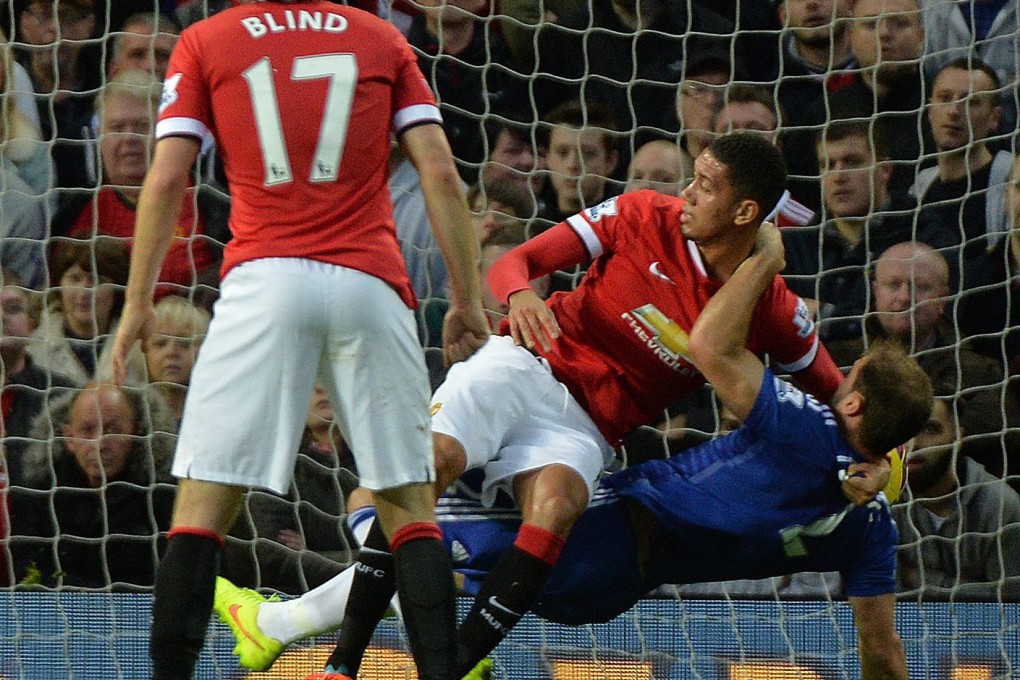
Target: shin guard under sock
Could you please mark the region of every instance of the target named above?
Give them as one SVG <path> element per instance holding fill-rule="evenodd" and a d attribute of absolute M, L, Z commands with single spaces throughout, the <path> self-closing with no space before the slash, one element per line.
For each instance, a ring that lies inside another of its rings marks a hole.
<path fill-rule="evenodd" d="M 176 528 L 169 533 L 166 552 L 159 564 L 155 583 L 150 648 L 155 680 L 189 680 L 192 676 L 199 653 L 203 645 L 212 610 L 222 539 L 215 532 L 190 528 Z"/>
<path fill-rule="evenodd" d="M 379 622 L 385 614 L 395 590 L 394 559 L 389 550 L 389 544 L 377 520 L 369 532 L 354 564 L 355 572 L 348 601 L 336 646 L 328 661 L 327 667 L 355 678 L 365 651 Z"/>
<path fill-rule="evenodd" d="M 456 591 L 450 561 L 442 542 L 440 529 L 435 523 L 421 522 L 406 525 L 395 533 L 392 544 L 396 564 L 397 586 L 406 630 L 420 680 L 458 680 L 462 675 L 454 675 L 456 651 Z"/>
<path fill-rule="evenodd" d="M 514 545 L 498 562 L 484 581 L 468 614 L 458 632 L 457 669 L 460 677 L 466 674 L 482 659 L 490 653 L 534 604 L 544 588 L 550 573 L 562 550 L 564 539 L 551 532 L 533 525 L 523 524 Z"/>

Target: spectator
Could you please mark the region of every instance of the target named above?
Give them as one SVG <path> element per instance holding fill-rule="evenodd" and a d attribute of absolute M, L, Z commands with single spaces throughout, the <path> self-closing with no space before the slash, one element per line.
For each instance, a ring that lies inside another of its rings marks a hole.
<path fill-rule="evenodd" d="M 154 119 L 160 96 L 160 84 L 150 76 L 139 71 L 126 71 L 120 73 L 103 88 L 95 103 L 100 132 L 99 151 L 102 179 L 98 194 L 70 201 L 53 222 L 52 231 L 55 236 L 67 235 L 76 238 L 91 238 L 98 235 L 112 236 L 129 243 L 134 234 L 136 206 L 143 179 L 151 161 Z M 225 241 L 228 206 L 218 193 L 203 185 L 196 189 L 193 185 L 184 198 L 175 238 L 160 275 L 160 293 L 195 293 L 203 304 L 210 305 L 218 285 L 219 243 Z"/>
<path fill-rule="evenodd" d="M 152 334 L 142 345 L 147 380 L 162 396 L 177 424 L 182 420 L 186 394 L 195 360 L 210 323 L 210 316 L 207 311 L 178 296 L 167 296 L 154 306 L 155 316 Z"/>
<path fill-rule="evenodd" d="M 32 422 L 47 406 L 54 388 L 70 387 L 73 381 L 58 373 L 48 373 L 37 366 L 27 351 L 29 340 L 37 324 L 33 301 L 34 292 L 29 291 L 14 272 L 5 269 L 0 272 L 2 283 L 0 290 L 0 310 L 2 317 L 0 328 L 0 357 L 3 379 L 2 421 L 4 434 L 3 449 L 10 485 L 15 486 L 24 483 L 22 459 L 23 453 L 30 442 L 30 430 Z"/>
<path fill-rule="evenodd" d="M 413 18 L 407 37 L 408 42 L 418 50 L 420 68 L 440 103 L 445 131 L 462 177 L 469 185 L 477 179 L 483 156 L 482 116 L 492 107 L 499 108 L 505 104 L 504 100 L 516 100 L 506 92 L 513 81 L 506 68 L 491 68 L 495 64 L 508 64 L 506 49 L 499 34 L 489 30 L 490 24 L 481 20 L 479 15 L 487 5 L 486 0 L 423 0 L 419 6 L 423 12 Z"/>
<path fill-rule="evenodd" d="M 722 103 L 726 87 L 734 76 L 729 58 L 725 54 L 710 52 L 703 55 L 693 56 L 684 67 L 684 75 L 677 88 L 674 108 L 679 123 L 680 147 L 687 154 L 686 165 L 693 168 L 693 159 L 699 156 L 713 139 L 713 120 Z"/>
<path fill-rule="evenodd" d="M 967 407 L 953 397 L 959 387 L 953 382 L 940 388 L 930 419 L 915 438 L 906 462 L 908 470 L 906 491 L 903 500 L 891 508 L 900 534 L 900 544 L 897 553 L 897 589 L 901 598 L 930 599 L 1013 601 L 1020 599 L 1020 496 L 1002 480 L 996 478 L 963 452 L 966 429 L 963 423 Z"/>
<path fill-rule="evenodd" d="M 545 0 L 539 4 L 531 0 L 500 0 L 499 5 L 500 29 L 507 43 L 508 48 L 516 61 L 523 68 L 530 69 L 535 66 L 536 58 L 535 38 L 538 31 L 546 28 L 568 14 L 579 11 L 588 5 L 587 0 Z"/>
<path fill-rule="evenodd" d="M 728 87 L 725 96 L 725 101 L 714 116 L 712 128 L 716 135 L 739 130 L 756 131 L 764 135 L 774 145 L 782 151 L 783 147 L 779 131 L 780 124 L 784 119 L 784 112 L 777 107 L 773 94 L 768 87 L 756 84 L 737 83 Z M 815 223 L 817 217 L 812 209 L 795 199 L 788 193 L 767 219 L 774 220 L 778 227 L 801 226 Z M 794 180 L 787 183 L 800 195 L 817 194 L 817 182 L 799 182 Z"/>
<path fill-rule="evenodd" d="M 40 144 L 40 132 L 36 124 L 18 109 L 15 97 L 14 63 L 5 37 L 0 31 L 0 215 L 0 263 L 18 274 L 21 279 L 34 288 L 45 282 L 45 260 L 43 246 L 47 233 L 53 172 L 52 162 L 44 144 Z"/>
<path fill-rule="evenodd" d="M 40 369 L 65 375 L 79 385 L 87 383 L 97 376 L 109 377 L 111 339 L 116 329 L 123 303 L 123 287 L 127 281 L 129 258 L 126 247 L 122 244 L 108 239 L 101 239 L 94 242 L 71 242 L 54 252 L 49 265 L 52 286 L 38 327 L 33 334 L 29 354 Z"/>
<path fill-rule="evenodd" d="M 419 300 L 445 296 L 447 292 L 448 273 L 431 226 L 417 170 L 401 150 L 399 144 L 391 143 L 388 165 L 389 172 L 388 185 L 397 237 L 414 293 Z"/>
<path fill-rule="evenodd" d="M 634 155 L 628 169 L 625 192 L 648 189 L 677 197 L 694 170 L 683 152 L 675 143 L 663 140 L 651 140 L 642 145 Z"/>
<path fill-rule="evenodd" d="M 598 101 L 607 107 L 630 142 L 625 152 L 628 156 L 647 139 L 677 133 L 677 122 L 670 114 L 670 105 L 688 59 L 712 50 L 728 54 L 734 25 L 701 3 L 668 2 L 664 0 L 644 0 L 640 3 L 597 0 L 582 5 L 560 16 L 557 24 L 544 27 L 538 34 L 538 74 L 533 87 L 539 112 L 543 117 L 560 104 L 581 100 Z"/>
<path fill-rule="evenodd" d="M 619 161 L 616 135 L 618 131 L 617 122 L 609 109 L 598 103 L 574 101 L 565 103 L 549 113 L 544 122 L 549 131 L 549 143 L 547 161 L 550 177 L 545 210 L 539 217 L 548 222 L 557 223 L 575 214 L 585 207 L 597 204 L 614 194 L 610 181 Z"/>
<path fill-rule="evenodd" d="M 12 551 L 16 577 L 21 582 L 59 588 L 69 587 L 135 589 L 153 585 L 159 534 L 169 528 L 173 493 L 168 472 L 173 440 L 167 434 L 175 430 L 168 413 L 158 407 L 158 400 L 146 400 L 141 392 L 95 382 L 80 390 L 71 391 L 58 399 L 33 422 L 33 442 L 24 455 L 26 487 L 11 489 Z"/>
<path fill-rule="evenodd" d="M 539 139 L 536 133 L 534 140 L 531 129 L 520 123 L 501 117 L 493 116 L 486 124 L 488 151 L 487 159 L 482 171 L 481 180 L 483 184 L 498 180 L 503 180 L 517 183 L 528 193 L 533 209 L 518 216 L 530 218 L 537 212 L 541 212 L 544 206 L 541 199 L 546 183 L 546 166 L 547 140 Z"/>
<path fill-rule="evenodd" d="M 819 226 L 784 230 L 787 260 L 784 276 L 792 290 L 808 301 L 820 324 L 819 333 L 827 342 L 861 336 L 861 317 L 868 308 L 869 296 L 866 273 L 875 260 L 886 248 L 903 241 L 918 240 L 940 249 L 955 244 L 934 214 L 929 211 L 916 212 L 916 202 L 904 192 L 889 187 L 891 173 L 888 146 L 882 127 L 863 121 L 837 121 L 820 131 L 817 146 L 818 163 L 823 169 L 822 184 L 826 221 Z"/>
<path fill-rule="evenodd" d="M 110 48 L 111 56 L 107 69 L 108 77 L 113 78 L 124 71 L 141 71 L 160 81 L 165 78 L 170 56 L 180 31 L 176 22 L 167 16 L 149 11 L 136 13 L 128 17 L 117 32 L 110 33 Z"/>
<path fill-rule="evenodd" d="M 849 21 L 853 0 L 772 0 L 779 21 L 782 26 L 779 67 L 769 80 L 775 80 L 777 101 L 784 113 L 784 126 L 793 127 L 808 123 L 805 114 L 811 103 L 821 99 L 826 79 L 833 72 L 845 71 L 856 65 L 850 43 Z"/>
<path fill-rule="evenodd" d="M 99 25 L 93 0 L 62 0 L 59 4 L 50 0 L 15 0 L 12 4 L 16 28 L 14 38 L 19 47 L 18 59 L 29 73 L 38 106 L 43 141 L 54 141 L 51 153 L 56 169 L 56 186 L 60 188 L 91 187 L 93 183 L 87 172 L 85 141 L 92 113 L 93 94 L 101 79 Z"/>
<path fill-rule="evenodd" d="M 468 191 L 467 198 L 479 244 L 495 231 L 509 231 L 517 235 L 521 243 L 527 238 L 528 226 L 531 209 L 531 197 L 523 191 L 518 183 L 496 179 L 474 186 Z"/>
<path fill-rule="evenodd" d="M 986 284 L 985 254 L 1008 228 L 1005 206 L 1005 187 L 1014 156 L 1005 150 L 995 153 L 989 148 L 988 139 L 998 128 L 1001 112 L 1001 91 L 997 75 L 988 65 L 978 60 L 965 57 L 948 63 L 935 77 L 927 113 L 938 151 L 936 166 L 921 171 L 910 191 L 921 204 L 931 206 L 945 224 L 952 226 L 962 244 L 961 291 L 969 290 Z"/>
<path fill-rule="evenodd" d="M 827 343 L 834 360 L 841 366 L 848 366 L 862 354 L 865 346 L 884 339 L 897 342 L 915 356 L 934 384 L 953 385 L 963 406 L 961 425 L 967 435 L 961 445 L 961 453 L 979 462 L 992 474 L 998 476 L 1020 469 L 1015 432 L 1007 431 L 1020 426 L 1020 406 L 1015 395 L 1005 388 L 1003 370 L 995 361 L 972 350 L 967 342 L 958 343 L 955 330 L 944 314 L 948 293 L 948 267 L 944 258 L 924 243 L 906 242 L 892 246 L 881 255 L 875 265 L 872 287 L 874 311 L 867 316 L 864 324 L 865 338 Z"/>
<path fill-rule="evenodd" d="M 968 291 L 959 297 L 957 312 L 958 325 L 964 335 L 969 336 L 975 349 L 994 358 L 1007 368 L 1012 379 L 1020 375 L 1020 294 L 1017 287 L 1020 283 L 1020 157 L 1014 157 L 1006 188 L 1006 211 L 1011 225 L 1007 238 L 999 238 L 983 258 L 987 285 Z M 1013 381 L 1014 389 L 1019 385 Z"/>
<path fill-rule="evenodd" d="M 889 156 L 893 169 L 889 182 L 891 189 L 907 190 L 915 180 L 918 158 L 935 147 L 930 126 L 923 112 L 926 94 L 929 90 L 920 66 L 924 43 L 924 32 L 918 0 L 855 0 L 850 31 L 851 48 L 858 64 L 856 71 L 832 74 L 828 77 L 824 97 L 810 106 L 804 124 L 812 127 L 790 137 L 786 142 L 791 174 L 809 176 L 819 174 L 815 158 L 810 152 L 816 130 L 832 120 L 850 118 L 881 120 L 888 136 Z"/>
<path fill-rule="evenodd" d="M 932 78 L 948 63 L 962 57 L 977 58 L 986 63 L 994 70 L 1000 83 L 1010 84 L 1003 102 L 1003 111 L 1000 130 L 1009 133 L 1016 129 L 1017 103 L 1015 97 L 1018 51 L 1017 37 L 1020 30 L 1016 0 L 977 1 L 965 3 L 941 2 L 934 0 L 922 0 L 926 42 L 926 69 Z"/>
<path fill-rule="evenodd" d="M 325 391 L 317 385 L 310 400 L 307 423 L 302 436 L 290 491 L 285 497 L 254 489 L 248 493 L 245 506 L 248 516 L 239 521 L 249 521 L 253 536 L 277 542 L 295 551 L 312 551 L 335 562 L 348 564 L 357 545 L 344 529 L 345 499 L 357 486 L 356 466 L 352 455 L 335 421 L 335 412 Z M 315 586 L 325 581 L 312 577 Z M 331 567 L 326 581 L 336 569 Z"/>

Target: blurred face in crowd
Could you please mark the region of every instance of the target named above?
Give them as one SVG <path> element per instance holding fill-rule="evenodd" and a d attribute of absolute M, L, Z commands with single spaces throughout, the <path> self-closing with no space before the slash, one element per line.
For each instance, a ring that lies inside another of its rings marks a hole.
<path fill-rule="evenodd" d="M 551 130 L 547 161 L 550 172 L 550 178 L 561 210 L 575 211 L 598 202 L 604 197 L 606 183 L 616 166 L 618 154 L 608 148 L 605 131 L 594 129 L 584 130 L 564 125 L 558 125 Z"/>
<path fill-rule="evenodd" d="M 131 436 L 135 434 L 135 416 L 130 403 L 120 389 L 110 385 L 105 385 L 86 390 L 79 395 L 72 405 L 69 422 L 63 427 L 63 436 L 67 438 L 66 445 L 94 488 L 100 486 L 104 480 L 115 481 L 124 473 L 132 454 L 133 444 Z"/>
<path fill-rule="evenodd" d="M 538 154 L 528 139 L 503 129 L 497 136 L 490 153 L 489 161 L 485 169 L 485 180 L 490 181 L 503 179 L 518 183 L 527 190 L 536 194 L 541 190 L 544 178 L 540 171 L 544 168 L 544 157 Z"/>
<path fill-rule="evenodd" d="M 995 106 L 993 96 L 995 84 L 987 74 L 978 69 L 971 70 L 956 68 L 947 68 L 938 74 L 933 84 L 928 113 L 933 135 L 938 148 L 943 151 L 965 148 L 974 142 L 987 138 L 998 130 L 1002 107 Z"/>
<path fill-rule="evenodd" d="M 928 420 L 914 439 L 912 449 L 906 459 L 907 483 L 914 494 L 921 494 L 946 477 L 953 463 L 954 445 L 960 438 L 962 431 L 958 426 L 949 399 L 937 398 L 934 402 L 932 412 Z"/>
<path fill-rule="evenodd" d="M 880 208 L 885 200 L 891 169 L 886 163 L 876 164 L 872 146 L 867 137 L 860 135 L 850 135 L 839 140 L 821 140 L 817 148 L 824 202 L 829 216 L 836 218 L 868 217 L 872 210 Z"/>
<path fill-rule="evenodd" d="M 940 254 L 911 243 L 901 243 L 889 248 L 876 262 L 873 290 L 877 318 L 887 334 L 909 345 L 912 341 L 919 347 L 927 343 L 934 331 L 935 325 L 942 315 L 948 290 L 948 266 Z"/>
<path fill-rule="evenodd" d="M 489 201 L 480 191 L 470 207 L 472 214 L 472 219 L 476 237 L 481 244 L 490 234 L 512 224 L 517 220 L 512 207 L 497 200 L 489 199 Z"/>
<path fill-rule="evenodd" d="M 0 289 L 0 312 L 2 312 L 2 329 L 0 329 L 0 346 L 5 348 L 14 347 L 24 347 L 27 340 L 35 329 L 30 313 L 30 302 L 27 292 L 23 288 L 16 286 L 5 286 Z"/>
<path fill-rule="evenodd" d="M 696 158 L 712 141 L 712 126 L 714 117 L 722 103 L 725 86 L 729 81 L 729 74 L 721 71 L 715 72 L 709 71 L 685 78 L 679 86 L 676 107 L 677 114 L 680 124 L 684 147 L 691 156 Z"/>
<path fill-rule="evenodd" d="M 840 21 L 850 14 L 850 3 L 846 0 L 786 0 L 778 5 L 778 16 L 781 23 L 790 29 L 796 41 L 816 47 L 825 47 L 835 40 L 841 40 L 846 30 L 846 21 Z"/>
<path fill-rule="evenodd" d="M 101 126 L 100 151 L 103 165 L 105 183 L 114 186 L 141 187 L 147 169 L 152 146 L 152 118 L 154 113 L 147 102 L 130 96 L 115 95 L 106 97 Z"/>
<path fill-rule="evenodd" d="M 318 429 L 332 424 L 335 418 L 335 412 L 328 395 L 322 387 L 317 384 L 314 389 L 309 404 L 309 409 L 306 426 L 311 429 Z"/>
<path fill-rule="evenodd" d="M 202 338 L 195 335 L 191 324 L 181 320 L 158 320 L 152 335 L 144 344 L 145 359 L 150 382 L 166 382 L 186 386 L 190 383 L 190 378 Z"/>
<path fill-rule="evenodd" d="M 446 23 L 448 25 L 459 22 L 472 21 L 482 13 L 488 5 L 488 0 L 415 0 L 415 4 L 423 11 L 431 25 Z"/>
<path fill-rule="evenodd" d="M 167 33 L 160 33 L 153 25 L 146 23 L 126 24 L 116 38 L 114 56 L 110 64 L 110 76 L 129 70 L 137 70 L 153 75 L 161 81 L 165 78 L 170 57 L 178 36 Z"/>
<path fill-rule="evenodd" d="M 59 39 L 63 41 L 82 41 L 91 37 L 95 26 L 94 12 L 84 3 L 64 2 L 59 3 L 55 0 L 37 0 L 27 4 L 20 15 L 20 36 L 22 41 L 30 45 L 44 46 L 51 45 Z"/>
<path fill-rule="evenodd" d="M 98 333 L 106 333 L 111 326 L 115 294 L 110 281 L 105 279 L 97 280 L 94 274 L 86 271 L 77 263 L 65 270 L 59 282 L 61 304 L 67 329 L 75 336 L 81 338 L 92 338 Z"/>
<path fill-rule="evenodd" d="M 923 50 L 924 36 L 921 13 L 916 0 L 857 0 L 853 10 L 853 18 L 851 32 L 851 48 L 861 67 L 866 69 L 877 65 L 879 78 L 886 76 L 893 77 L 903 72 L 915 69 Z"/>
<path fill-rule="evenodd" d="M 740 130 L 762 133 L 774 146 L 777 142 L 776 131 L 778 127 L 778 121 L 774 111 L 760 102 L 746 101 L 730 102 L 722 106 L 715 117 L 714 130 L 715 134 L 725 134 L 729 132 Z"/>
<path fill-rule="evenodd" d="M 661 140 L 654 140 L 642 145 L 635 154 L 630 164 L 625 192 L 643 189 L 650 189 L 667 195 L 678 196 L 681 188 L 681 183 L 684 178 L 683 167 L 683 154 L 677 145 Z"/>

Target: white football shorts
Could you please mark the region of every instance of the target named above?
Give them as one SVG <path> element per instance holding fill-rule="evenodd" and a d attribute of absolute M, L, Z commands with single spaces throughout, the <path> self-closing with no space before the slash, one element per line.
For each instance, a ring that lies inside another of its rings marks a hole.
<path fill-rule="evenodd" d="M 362 485 L 374 490 L 436 479 L 428 409 L 430 390 L 413 314 L 389 285 L 365 272 L 321 262 L 297 258 L 267 258 L 246 262 L 232 269 L 222 283 L 209 332 L 201 348 L 190 384 L 172 472 L 175 476 L 287 492 L 292 479 L 300 437 L 306 421 L 313 386 L 318 380 L 331 398 L 341 431 L 354 452 Z"/>
<path fill-rule="evenodd" d="M 445 380 L 434 393 L 432 404 L 432 427 L 434 432 L 451 436 L 461 443 L 467 454 L 467 469 L 483 468 L 485 476 L 482 501 L 491 506 L 499 487 L 512 495 L 511 480 L 519 473 L 557 463 L 573 468 L 588 484 L 590 496 L 606 466 L 613 461 L 615 453 L 590 417 L 570 394 L 566 387 L 554 377 L 547 363 L 504 336 L 494 336 L 470 358 L 451 367 Z"/>

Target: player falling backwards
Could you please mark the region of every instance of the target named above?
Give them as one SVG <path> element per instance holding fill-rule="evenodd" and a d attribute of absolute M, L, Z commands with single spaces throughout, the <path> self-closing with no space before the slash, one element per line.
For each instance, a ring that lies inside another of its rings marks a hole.
<path fill-rule="evenodd" d="M 285 492 L 291 483 L 299 438 L 314 383 L 320 380 L 337 408 L 341 430 L 354 449 L 365 486 L 375 489 L 384 544 L 396 554 L 396 580 L 408 611 L 408 633 L 420 678 L 442 680 L 454 677 L 455 587 L 434 514 L 434 469 L 429 428 L 429 388 L 412 310 L 416 303 L 397 241 L 385 177 L 392 132 L 419 172 L 428 213 L 450 273 L 451 305 L 444 328 L 444 350 L 449 361 L 469 355 L 488 335 L 477 272 L 477 249 L 464 194 L 434 100 L 407 42 L 392 25 L 369 13 L 328 2 L 272 2 L 233 6 L 186 29 L 172 53 L 160 108 L 155 156 L 141 192 L 124 313 L 114 345 L 116 373 L 123 380 L 128 349 L 152 333 L 152 289 L 173 235 L 188 179 L 203 140 L 214 138 L 223 161 L 232 202 L 220 297 L 191 382 L 173 466 L 179 482 L 171 531 L 155 582 L 150 652 L 155 680 L 191 678 L 203 642 L 212 605 L 219 550 L 250 486 Z M 222 426 L 225 413 L 232 414 L 231 428 Z"/>
<path fill-rule="evenodd" d="M 689 357 L 688 334 L 703 306 L 752 251 L 761 219 L 782 195 L 787 174 L 778 150 L 754 134 L 720 136 L 695 162 L 695 178 L 681 199 L 647 191 L 628 194 L 586 210 L 506 255 L 490 272 L 490 286 L 509 306 L 509 337 L 494 337 L 469 360 L 454 367 L 433 398 L 433 429 L 439 489 L 444 489 L 467 469 L 484 470 L 483 496 L 489 500 L 501 486 L 513 493 L 524 519 L 514 545 L 492 570 L 458 634 L 458 673 L 471 668 L 500 641 L 540 594 L 575 519 L 582 512 L 615 445 L 633 428 L 656 420 L 668 405 L 705 383 Z M 747 347 L 757 354 L 766 354 L 824 401 L 831 397 L 842 377 L 818 340 L 805 306 L 776 275 L 756 305 Z M 365 541 L 337 645 L 325 670 L 341 677 L 355 677 L 364 651 L 393 594 L 391 561 L 383 535 L 374 526 Z M 589 259 L 593 262 L 577 290 L 552 297 L 547 305 L 529 290 L 529 280 Z"/>
<path fill-rule="evenodd" d="M 574 625 L 606 621 L 630 608 L 642 596 L 659 585 L 763 577 L 805 571 L 841 571 L 859 631 L 862 678 L 907 678 L 903 649 L 894 626 L 896 532 L 884 495 L 860 508 L 847 503 L 841 492 L 840 471 L 884 458 L 882 453 L 910 439 L 928 419 L 932 404 L 931 383 L 915 361 L 891 346 L 875 346 L 856 364 L 827 407 L 773 375 L 745 345 L 756 299 L 769 287 L 784 261 L 779 231 L 767 223 L 761 227 L 758 245 L 704 308 L 689 337 L 690 356 L 727 407 L 744 422 L 739 430 L 667 460 L 647 462 L 604 478 L 591 506 L 581 515 L 535 606 L 536 613 L 552 621 Z M 272 603 L 221 580 L 217 590 L 217 612 L 233 628 L 243 665 L 258 669 L 267 668 L 289 642 L 331 629 L 341 622 L 334 605 L 346 597 L 352 568 L 329 583 L 292 602 Z M 485 509 L 461 494 L 441 498 L 439 514 L 447 547 L 459 544 L 454 559 L 469 592 L 478 592 L 478 575 L 489 572 L 513 541 L 521 519 L 506 508 Z M 227 611 L 236 604 L 243 612 L 245 628 L 239 627 Z M 367 518 L 361 510 L 352 515 L 355 524 Z"/>

